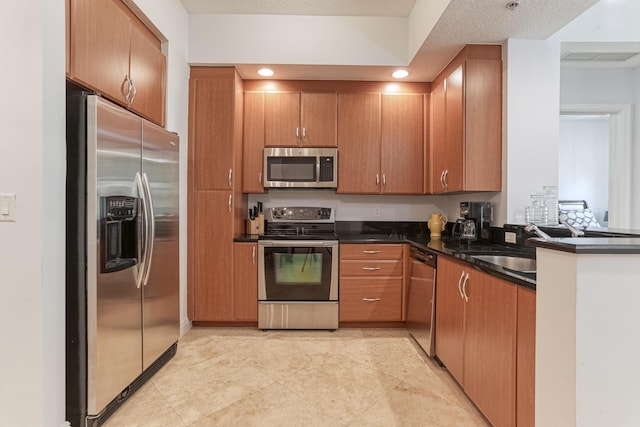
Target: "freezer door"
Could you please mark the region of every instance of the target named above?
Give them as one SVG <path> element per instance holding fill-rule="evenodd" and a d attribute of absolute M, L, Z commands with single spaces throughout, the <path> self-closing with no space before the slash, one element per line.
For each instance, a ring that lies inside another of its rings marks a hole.
<path fill-rule="evenodd" d="M 95 96 L 89 96 L 87 102 L 87 309 L 87 408 L 89 416 L 97 414 L 142 372 L 141 290 L 137 282 L 140 270 L 139 258 L 141 219 L 137 211 L 131 210 L 131 202 L 139 207 L 139 194 L 136 176 L 141 166 L 141 119 L 110 103 Z M 122 212 L 121 219 L 131 220 L 127 215 L 133 216 L 135 224 L 128 223 L 125 230 L 113 225 L 113 212 Z M 108 235 L 111 240 L 106 252 L 111 253 L 110 259 L 105 259 L 105 239 Z M 114 258 L 121 257 L 129 260 L 118 265 L 113 263 Z M 111 215 L 106 215 L 105 208 L 108 204 L 112 210 Z M 116 239 L 131 239 L 127 243 Z M 106 268 L 107 263 L 118 266 Z"/>
<path fill-rule="evenodd" d="M 178 340 L 180 328 L 179 287 L 179 143 L 178 136 L 144 120 L 143 131 L 143 179 L 151 200 L 148 204 L 152 212 L 151 222 L 152 228 L 151 241 L 147 244 L 149 255 L 145 268 L 146 272 L 143 282 L 143 368 L 145 369 Z"/>

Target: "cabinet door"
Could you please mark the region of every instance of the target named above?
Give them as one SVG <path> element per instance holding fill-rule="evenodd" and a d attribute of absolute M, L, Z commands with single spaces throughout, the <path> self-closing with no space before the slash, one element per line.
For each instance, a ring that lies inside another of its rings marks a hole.
<path fill-rule="evenodd" d="M 300 92 L 269 92 L 265 94 L 265 146 L 272 147 L 293 147 L 298 146 L 302 134 L 302 130 L 300 126 Z"/>
<path fill-rule="evenodd" d="M 464 269 L 462 265 L 449 260 L 443 256 L 438 259 L 437 274 L 436 303 L 436 355 L 459 383 L 463 384 L 463 356 L 464 334 L 464 303 L 459 290 L 459 284 L 463 278 Z"/>
<path fill-rule="evenodd" d="M 446 78 L 445 85 L 445 144 L 446 148 L 445 165 L 445 172 L 446 192 L 454 192 L 463 190 L 463 176 L 465 164 L 463 155 L 464 149 L 464 114 L 463 67 L 462 65 L 457 68 Z"/>
<path fill-rule="evenodd" d="M 517 306 L 518 315 L 517 322 L 517 359 L 516 392 L 517 400 L 516 404 L 517 422 L 517 427 L 534 427 L 535 423 L 535 341 L 536 319 L 536 292 L 522 287 L 518 287 L 517 292 L 518 301 Z"/>
<path fill-rule="evenodd" d="M 243 147 L 243 177 L 242 184 L 244 193 L 264 193 L 263 179 L 264 145 L 265 138 L 264 127 L 264 98 L 265 94 L 262 92 L 247 92 L 244 94 Z"/>
<path fill-rule="evenodd" d="M 492 424 L 498 426 L 515 426 L 516 388 L 515 378 L 516 372 L 516 340 L 517 292 L 515 284 L 472 270 L 463 290 L 468 297 L 465 310 L 464 369 L 463 384 L 466 392 Z"/>
<path fill-rule="evenodd" d="M 423 194 L 424 125 L 424 96 L 420 94 L 383 94 L 381 110 L 381 167 L 382 183 L 381 192 L 387 194 Z"/>
<path fill-rule="evenodd" d="M 194 296 L 192 300 L 194 305 L 193 313 L 195 321 L 233 321 L 233 231 L 230 225 L 232 223 L 231 192 L 227 191 L 199 191 L 193 193 L 193 227 L 194 233 L 190 236 L 192 252 L 189 256 L 193 261 L 192 275 Z"/>
<path fill-rule="evenodd" d="M 98 1 L 80 0 L 71 0 L 70 17 L 71 29 L 70 40 L 71 50 L 70 61 L 71 75 L 73 79 L 93 89 L 122 104 L 126 105 L 123 89 L 124 80 L 129 74 L 130 30 L 131 23 L 126 6 L 120 0 L 102 0 Z"/>
<path fill-rule="evenodd" d="M 131 22 L 131 43 L 130 66 L 130 77 L 135 87 L 135 97 L 130 105 L 131 109 L 163 127 L 165 114 L 164 110 L 165 76 L 165 58 L 162 52 L 160 42 L 143 24 L 134 17 Z"/>
<path fill-rule="evenodd" d="M 257 286 L 258 275 L 257 266 L 257 243 L 235 243 L 233 260 L 234 266 L 234 288 L 233 293 L 234 321 L 246 321 L 257 322 L 258 310 L 257 299 L 258 301 Z"/>
<path fill-rule="evenodd" d="M 221 75 L 214 78 L 190 78 L 190 145 L 194 145 L 190 149 L 190 164 L 192 168 L 194 190 L 229 190 L 232 185 L 232 173 L 234 157 L 234 118 L 235 110 L 234 72 L 232 68 L 226 76 Z"/>
<path fill-rule="evenodd" d="M 446 158 L 447 154 L 446 141 L 445 110 L 445 82 L 443 81 L 433 88 L 431 95 L 432 108 L 431 139 L 430 143 L 431 149 L 431 193 L 443 193 L 446 191 L 444 183 L 444 174 L 446 167 Z"/>
<path fill-rule="evenodd" d="M 377 93 L 343 93 L 338 95 L 338 182 L 337 193 L 376 194 L 380 192 L 380 121 L 381 95 Z"/>
<path fill-rule="evenodd" d="M 337 147 L 337 97 L 336 93 L 303 93 L 301 95 L 301 127 L 302 137 L 301 141 L 303 146 L 332 147 Z"/>

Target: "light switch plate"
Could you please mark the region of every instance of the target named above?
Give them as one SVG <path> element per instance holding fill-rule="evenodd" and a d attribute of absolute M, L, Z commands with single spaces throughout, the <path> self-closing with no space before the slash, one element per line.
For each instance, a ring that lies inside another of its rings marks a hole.
<path fill-rule="evenodd" d="M 513 243 L 513 244 L 517 243 L 517 238 L 516 233 L 510 232 L 505 232 L 504 234 L 506 243 Z"/>
<path fill-rule="evenodd" d="M 15 222 L 16 194 L 0 194 L 0 221 L 5 221 Z"/>

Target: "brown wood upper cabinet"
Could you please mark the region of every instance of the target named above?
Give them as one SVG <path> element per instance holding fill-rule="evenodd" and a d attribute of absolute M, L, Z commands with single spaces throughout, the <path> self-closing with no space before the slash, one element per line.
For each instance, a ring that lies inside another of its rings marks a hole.
<path fill-rule="evenodd" d="M 295 147 L 299 146 L 336 147 L 337 98 L 336 93 L 278 92 L 266 92 L 264 99 L 264 136 L 265 146 L 274 147 Z"/>
<path fill-rule="evenodd" d="M 424 95 L 413 93 L 392 94 L 372 93 L 341 93 L 338 97 L 338 146 L 339 150 L 338 167 L 338 193 L 373 194 L 423 194 L 424 122 Z"/>
<path fill-rule="evenodd" d="M 264 92 L 244 92 L 243 140 L 243 172 L 242 189 L 243 193 L 264 193 L 263 172 L 263 152 L 265 140 L 264 118 L 265 120 Z"/>
<path fill-rule="evenodd" d="M 502 67 L 500 46 L 470 45 L 465 47 L 433 82 L 431 97 L 431 193 L 443 193 L 467 191 L 501 191 L 502 117 Z"/>
<path fill-rule="evenodd" d="M 121 0 L 70 0 L 69 18 L 67 25 L 69 30 L 67 72 L 68 77 L 89 88 L 134 111 L 157 124 L 164 126 L 165 116 L 165 77 L 166 59 L 162 51 L 161 42 Z"/>

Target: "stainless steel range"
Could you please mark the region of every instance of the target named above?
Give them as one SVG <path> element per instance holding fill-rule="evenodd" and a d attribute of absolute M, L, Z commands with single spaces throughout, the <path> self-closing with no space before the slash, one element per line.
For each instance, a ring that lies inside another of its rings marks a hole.
<path fill-rule="evenodd" d="M 258 243 L 259 256 L 258 263 L 258 290 L 259 308 L 258 327 L 262 329 L 337 329 L 339 320 L 338 283 L 339 244 L 335 229 L 335 211 L 331 208 L 305 207 L 279 207 L 267 209 L 265 213 L 265 231 Z"/>

